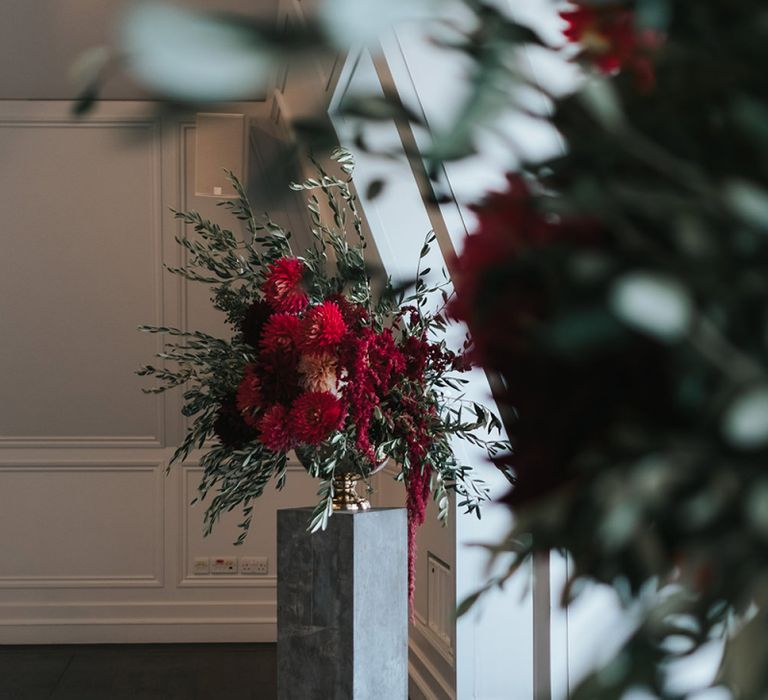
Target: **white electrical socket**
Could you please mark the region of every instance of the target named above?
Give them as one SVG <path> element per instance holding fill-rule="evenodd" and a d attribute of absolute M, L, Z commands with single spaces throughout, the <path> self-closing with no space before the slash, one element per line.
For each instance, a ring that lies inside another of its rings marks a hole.
<path fill-rule="evenodd" d="M 211 557 L 211 573 L 219 575 L 226 574 L 237 574 L 237 558 L 232 556 L 226 556 L 222 557 Z"/>
<path fill-rule="evenodd" d="M 206 575 L 210 574 L 210 559 L 207 557 L 195 557 L 193 563 L 193 575 Z"/>
<path fill-rule="evenodd" d="M 240 564 L 239 573 L 242 575 L 268 575 L 268 557 L 244 556 L 240 558 Z"/>

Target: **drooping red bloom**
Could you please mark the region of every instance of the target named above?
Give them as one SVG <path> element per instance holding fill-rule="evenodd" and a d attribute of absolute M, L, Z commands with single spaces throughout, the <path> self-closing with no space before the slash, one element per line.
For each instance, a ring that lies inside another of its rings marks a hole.
<path fill-rule="evenodd" d="M 402 351 L 405 361 L 405 376 L 415 382 L 424 382 L 427 371 L 440 375 L 452 370 L 461 372 L 468 371 L 471 367 L 471 362 L 462 355 L 458 355 L 437 343 L 430 342 L 425 333 L 422 337 L 408 336 L 402 343 Z"/>
<path fill-rule="evenodd" d="M 278 312 L 297 313 L 301 311 L 307 306 L 309 299 L 304 283 L 304 279 L 308 271 L 305 265 L 300 259 L 283 257 L 271 264 L 263 285 L 263 290 L 266 300 Z"/>
<path fill-rule="evenodd" d="M 261 407 L 262 402 L 261 387 L 261 382 L 256 370 L 256 366 L 252 364 L 246 367 L 244 376 L 239 385 L 236 394 L 236 405 L 245 422 L 250 426 L 255 427 L 257 421 L 255 414 Z"/>
<path fill-rule="evenodd" d="M 402 352 L 397 346 L 390 329 L 378 334 L 370 328 L 363 328 L 360 332 L 348 335 L 341 352 L 343 365 L 347 372 L 343 395 L 356 428 L 356 448 L 372 462 L 376 462 L 370 431 L 373 416 L 382 399 L 390 392 L 394 383 L 400 378 L 405 368 L 405 359 Z"/>
<path fill-rule="evenodd" d="M 266 320 L 261 336 L 260 344 L 263 351 L 272 354 L 292 352 L 296 348 L 300 327 L 300 318 L 288 313 L 275 313 Z"/>
<path fill-rule="evenodd" d="M 306 392 L 298 397 L 292 405 L 289 416 L 290 424 L 298 441 L 310 445 L 318 444 L 327 438 L 336 430 L 341 427 L 345 414 L 342 404 L 334 395 L 328 392 Z"/>
<path fill-rule="evenodd" d="M 422 470 L 418 465 L 413 463 L 407 479 L 407 498 L 406 502 L 408 526 L 408 578 L 409 598 L 411 614 L 413 614 L 413 603 L 415 588 L 415 564 L 417 556 L 417 530 L 426 520 L 426 510 L 431 491 L 430 485 L 431 467 L 424 465 Z"/>
<path fill-rule="evenodd" d="M 573 10 L 562 12 L 561 17 L 569 24 L 563 33 L 570 42 L 582 44 L 584 54 L 604 73 L 611 74 L 626 67 L 634 72 L 640 88 L 647 91 L 653 88 L 655 78 L 650 53 L 660 45 L 660 37 L 651 30 L 639 31 L 635 25 L 635 16 L 633 10 L 617 5 L 598 6 L 580 6 Z"/>
<path fill-rule="evenodd" d="M 288 410 L 281 404 L 275 404 L 266 410 L 258 423 L 259 435 L 261 441 L 267 448 L 276 453 L 286 453 L 297 445 L 290 429 Z"/>
<path fill-rule="evenodd" d="M 316 352 L 331 348 L 337 345 L 347 332 L 347 326 L 336 303 L 329 301 L 325 301 L 310 309 L 302 321 L 299 340 L 299 347 L 306 352 Z"/>

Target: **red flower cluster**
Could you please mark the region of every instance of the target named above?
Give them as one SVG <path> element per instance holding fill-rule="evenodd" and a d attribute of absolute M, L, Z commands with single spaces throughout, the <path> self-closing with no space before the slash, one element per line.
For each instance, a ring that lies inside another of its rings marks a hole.
<path fill-rule="evenodd" d="M 282 258 L 271 264 L 262 288 L 264 299 L 255 302 L 242 321 L 241 339 L 250 346 L 257 359 L 247 365 L 235 395 L 236 410 L 252 441 L 258 440 L 270 451 L 283 454 L 296 447 L 320 445 L 340 429 L 351 431 L 359 456 L 374 465 L 377 461 L 376 449 L 385 434 L 401 439 L 412 469 L 406 481 L 409 524 L 409 583 L 412 592 L 416 529 L 423 523 L 430 490 L 431 468 L 423 462 L 434 433 L 435 409 L 425 405 L 429 372 L 441 373 L 449 369 L 469 369 L 463 359 L 427 339 L 405 332 L 404 318 L 410 321 L 410 327 L 420 320 L 418 307 L 406 308 L 397 316 L 393 327 L 377 331 L 370 325 L 368 309 L 340 294 L 331 295 L 313 305 L 304 286 L 305 265 L 297 258 Z M 243 431 L 235 431 L 233 406 L 221 411 L 220 425 L 233 435 L 231 444 L 243 444 Z"/>
<path fill-rule="evenodd" d="M 596 7 L 588 6 L 579 6 L 573 10 L 562 12 L 561 17 L 569 24 L 564 32 L 567 39 L 582 46 L 584 54 L 604 73 L 611 74 L 625 68 L 631 70 L 635 76 L 640 89 L 647 91 L 653 88 L 655 79 L 651 58 L 653 51 L 660 45 L 660 36 L 651 30 L 639 32 L 635 24 L 635 14 L 628 8 L 614 4 Z"/>

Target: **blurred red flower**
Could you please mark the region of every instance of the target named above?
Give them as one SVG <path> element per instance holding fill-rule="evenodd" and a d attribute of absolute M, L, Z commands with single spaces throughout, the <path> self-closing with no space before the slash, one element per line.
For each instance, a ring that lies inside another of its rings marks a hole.
<path fill-rule="evenodd" d="M 562 12 L 560 16 L 568 23 L 563 35 L 571 42 L 580 44 L 583 48 L 583 54 L 588 58 L 604 73 L 611 74 L 626 67 L 634 73 L 640 88 L 646 91 L 653 88 L 655 79 L 650 52 L 659 46 L 660 36 L 651 30 L 637 31 L 634 11 L 617 4 L 597 7 L 589 6 L 579 6 L 573 10 Z"/>

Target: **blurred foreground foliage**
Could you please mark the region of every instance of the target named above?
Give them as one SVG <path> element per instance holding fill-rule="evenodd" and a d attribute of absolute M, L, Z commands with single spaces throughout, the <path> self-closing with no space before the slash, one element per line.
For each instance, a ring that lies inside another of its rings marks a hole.
<path fill-rule="evenodd" d="M 563 14 L 573 60 L 584 69 L 579 89 L 566 96 L 551 95 L 512 59 L 521 49 L 546 44 L 533 30 L 513 20 L 497 3 L 468 0 L 440 4 L 418 1 L 385 3 L 391 19 L 434 13 L 434 24 L 450 22 L 450 8 L 461 8 L 463 19 L 449 44 L 468 59 L 466 103 L 421 154 L 431 166 L 475 153 L 478 130 L 492 126 L 522 84 L 542 95 L 553 111 L 529 116 L 552 121 L 564 139 L 564 153 L 546 163 L 525 163 L 505 192 L 492 195 L 478 209 L 479 225 L 454 269 L 459 301 L 453 313 L 469 322 L 484 366 L 501 376 L 515 452 L 501 465 L 514 471 L 516 482 L 506 501 L 517 517 L 513 532 L 492 551 L 510 559 L 510 574 L 537 551 L 566 551 L 574 564 L 563 602 L 576 595 L 585 581 L 612 585 L 637 623 L 612 662 L 583 681 L 573 694 L 578 700 L 609 700 L 639 688 L 659 699 L 694 697 L 670 683 L 670 666 L 718 640 L 727 640 L 722 665 L 714 681 L 742 700 L 768 697 L 768 371 L 768 86 L 768 7 L 760 0 L 592 0 L 580 0 Z M 253 75 L 225 96 L 181 75 L 197 63 L 177 59 L 206 46 L 205 61 L 223 54 L 222 70 L 235 72 L 258 55 L 260 67 L 344 50 L 355 41 L 355 24 L 344 14 L 372 11 L 383 3 L 326 1 L 317 19 L 287 37 L 268 26 L 230 16 L 196 16 L 191 24 L 148 22 L 138 14 L 119 57 L 158 92 L 177 100 L 236 99 L 264 86 L 264 74 Z M 360 96 L 344 108 L 363 121 L 398 119 L 423 127 L 419 119 L 392 96 Z M 330 138 L 324 114 L 298 125 L 314 138 Z M 105 73 L 93 70 L 80 107 L 89 108 Z M 157 72 L 171 45 L 178 74 Z M 161 39 L 142 44 L 142 21 Z"/>

